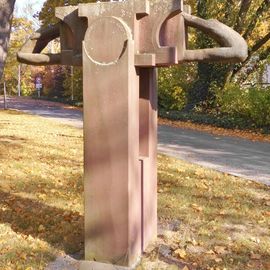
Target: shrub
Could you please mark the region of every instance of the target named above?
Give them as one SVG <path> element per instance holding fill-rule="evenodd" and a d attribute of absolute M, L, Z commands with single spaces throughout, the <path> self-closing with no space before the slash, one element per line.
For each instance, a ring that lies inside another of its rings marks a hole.
<path fill-rule="evenodd" d="M 256 87 L 242 88 L 238 85 L 233 84 L 229 84 L 222 90 L 217 90 L 217 106 L 221 113 L 227 114 L 231 116 L 240 117 L 248 120 L 252 120 L 254 126 L 259 127 L 264 127 L 270 125 L 270 87 Z"/>
<path fill-rule="evenodd" d="M 260 88 L 258 89 L 254 88 L 250 88 L 248 92 L 249 106 L 249 114 L 251 119 L 259 126 L 266 126 L 270 125 L 270 87 L 266 88 Z"/>
<path fill-rule="evenodd" d="M 185 85 L 184 86 L 183 81 L 182 70 L 178 68 L 180 67 L 172 67 L 168 68 L 163 68 L 159 69 L 158 86 L 158 95 L 159 101 L 158 99 L 160 109 L 171 110 L 179 110 L 183 109 L 186 103 L 186 92 L 184 91 Z"/>

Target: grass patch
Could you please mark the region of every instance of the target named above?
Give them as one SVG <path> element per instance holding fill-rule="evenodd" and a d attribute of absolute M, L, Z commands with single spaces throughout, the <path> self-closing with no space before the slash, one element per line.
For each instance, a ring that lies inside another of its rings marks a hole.
<path fill-rule="evenodd" d="M 82 184 L 83 164 L 83 137 L 81 130 L 38 117 L 10 111 L 0 111 L 0 269 L 6 270 L 21 269 L 42 269 L 58 255 L 67 253 L 71 254 L 83 251 L 83 203 L 82 198 L 83 188 Z M 251 269 L 262 270 L 269 269 L 270 264 L 269 207 L 270 203 L 269 188 L 265 186 L 210 170 L 161 155 L 158 156 L 159 166 L 158 170 L 159 180 L 159 236 L 156 243 L 146 253 L 138 269 L 181 269 L 185 264 L 190 269 Z"/>
<path fill-rule="evenodd" d="M 83 159 L 82 131 L 74 128 L 62 125 L 52 121 L 33 116 L 11 111 L 0 111 L 0 242 L 0 269 L 43 269 L 50 260 L 62 253 L 75 253 L 83 250 L 83 206 L 82 195 L 83 189 L 82 185 Z"/>
<path fill-rule="evenodd" d="M 160 221 L 161 230 L 158 241 L 163 250 L 167 245 L 167 254 L 172 259 L 176 258 L 189 263 L 188 267 L 196 269 L 227 269 L 234 270 L 250 269 L 263 270 L 270 269 L 270 236 L 269 231 L 270 225 L 269 210 L 270 202 L 269 187 L 236 177 L 221 173 L 161 155 L 159 159 L 158 175 L 159 183 L 159 208 L 158 213 Z"/>

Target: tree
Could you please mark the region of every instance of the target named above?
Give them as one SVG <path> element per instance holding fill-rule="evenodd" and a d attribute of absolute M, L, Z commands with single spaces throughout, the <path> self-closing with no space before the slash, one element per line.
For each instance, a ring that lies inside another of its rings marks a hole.
<path fill-rule="evenodd" d="M 25 18 L 20 18 L 14 17 L 12 25 L 12 32 L 10 38 L 10 44 L 5 66 L 4 75 L 5 73 L 5 79 L 7 87 L 9 94 L 17 92 L 17 88 L 18 82 L 16 74 L 18 74 L 18 68 L 20 64 L 17 61 L 17 53 L 25 42 L 27 41 L 34 32 L 33 22 Z M 27 89 L 31 90 L 30 89 L 32 79 L 31 74 L 31 67 L 26 65 L 21 65 L 22 85 L 22 90 L 26 93 Z"/>
<path fill-rule="evenodd" d="M 57 71 L 58 76 L 54 78 L 58 78 L 58 87 L 53 89 L 46 89 L 49 96 L 52 92 L 56 96 L 60 97 L 64 96 L 69 98 L 73 95 L 76 100 L 82 101 L 82 70 L 79 66 L 74 68 L 73 79 L 71 73 L 71 68 L 69 67 L 65 68 L 61 67 L 54 67 Z M 44 4 L 42 9 L 39 15 L 39 18 L 43 27 L 55 24 L 59 21 L 55 16 L 55 12 L 54 11 L 56 7 L 70 5 L 77 5 L 80 3 L 84 3 L 97 2 L 94 0 L 47 0 Z M 64 87 L 64 93 L 62 92 Z M 74 88 L 72 93 L 72 88 Z M 62 79 L 65 78 L 65 80 Z"/>
<path fill-rule="evenodd" d="M 55 8 L 61 6 L 73 5 L 77 5 L 80 3 L 84 3 L 97 2 L 94 0 L 46 0 L 41 11 L 39 15 L 39 18 L 42 24 L 42 26 L 46 26 L 51 25 L 57 22 L 58 22 L 58 20 L 55 16 Z"/>
<path fill-rule="evenodd" d="M 218 19 L 230 26 L 240 33 L 247 41 L 249 46 L 249 52 L 248 57 L 244 63 L 223 65 L 225 64 L 199 63 L 197 73 L 196 79 L 188 92 L 188 102 L 187 109 L 192 109 L 195 105 L 203 103 L 207 108 L 215 98 L 214 93 L 210 91 L 212 85 L 223 87 L 228 83 L 234 81 L 240 83 L 246 81 L 251 73 L 255 71 L 255 67 L 267 59 L 270 51 L 270 29 L 269 16 L 270 0 L 262 0 L 258 1 L 244 0 L 239 1 L 237 0 L 220 1 L 214 0 L 199 0 L 195 1 L 191 0 L 188 2 L 194 7 L 196 15 L 205 19 L 214 18 Z M 201 33 L 196 34 L 194 47 L 199 48 L 212 47 L 216 45 L 213 41 Z M 249 72 L 245 69 L 249 66 Z"/>
<path fill-rule="evenodd" d="M 249 78 L 250 74 L 256 71 L 256 67 L 265 61 L 269 54 L 270 25 L 268 12 L 270 5 L 270 0 L 260 0 L 256 1 L 246 0 L 187 0 L 186 3 L 192 6 L 194 14 L 205 19 L 216 18 L 238 31 L 247 40 L 249 47 L 249 54 L 247 59 L 244 63 L 234 64 L 227 64 L 199 63 L 196 68 L 191 68 L 193 73 L 186 77 L 193 77 L 192 87 L 188 87 L 188 89 L 184 89 L 187 93 L 188 104 L 187 109 L 192 109 L 198 104 L 203 104 L 207 107 L 211 107 L 215 100 L 215 93 L 211 91 L 212 86 L 222 88 L 228 83 L 233 81 L 240 82 L 244 82 Z M 57 20 L 54 15 L 54 9 L 56 6 L 75 5 L 86 2 L 96 2 L 89 0 L 47 0 L 44 5 L 39 17 L 43 26 L 54 24 Z M 199 32 L 191 30 L 191 38 L 190 47 L 195 49 L 218 46 L 212 39 Z"/>
<path fill-rule="evenodd" d="M 7 54 L 9 38 L 10 37 L 11 25 L 15 2 L 15 0 L 0 0 L 0 79 L 1 79 L 3 72 L 5 62 Z"/>

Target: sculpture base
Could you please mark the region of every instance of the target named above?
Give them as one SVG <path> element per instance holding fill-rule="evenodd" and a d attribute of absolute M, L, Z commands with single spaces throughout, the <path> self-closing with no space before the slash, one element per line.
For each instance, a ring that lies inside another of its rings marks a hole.
<path fill-rule="evenodd" d="M 98 262 L 90 261 L 81 261 L 79 270 L 135 270 L 135 267 L 127 267 L 114 265 L 110 264 L 106 264 Z"/>

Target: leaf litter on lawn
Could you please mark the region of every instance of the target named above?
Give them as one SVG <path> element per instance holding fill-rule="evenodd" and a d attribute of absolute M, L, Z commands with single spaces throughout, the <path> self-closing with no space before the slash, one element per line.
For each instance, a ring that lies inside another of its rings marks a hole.
<path fill-rule="evenodd" d="M 57 256 L 65 254 L 82 253 L 83 247 L 83 137 L 82 130 L 67 126 L 39 117 L 11 111 L 0 111 L 0 257 L 0 270 L 23 269 L 42 269 Z M 159 232 L 157 240 L 146 252 L 139 267 L 146 270 L 155 269 L 224 269 L 237 270 L 248 269 L 265 270 L 270 265 L 269 210 L 269 187 L 239 178 L 220 173 L 159 154 L 158 159 L 159 197 L 158 202 Z"/>

